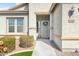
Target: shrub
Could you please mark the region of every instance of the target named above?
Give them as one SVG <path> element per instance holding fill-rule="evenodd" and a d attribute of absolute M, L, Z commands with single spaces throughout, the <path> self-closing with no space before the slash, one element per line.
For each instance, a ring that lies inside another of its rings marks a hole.
<path fill-rule="evenodd" d="M 0 41 L 0 46 L 1 46 L 5 43 L 3 41 Z"/>
<path fill-rule="evenodd" d="M 26 35 L 28 36 L 24 35 L 20 37 L 20 42 L 19 46 L 23 48 L 29 47 L 33 46 L 34 40 L 33 36 L 30 36 Z"/>
<path fill-rule="evenodd" d="M 0 38 L 0 41 L 3 41 L 4 42 L 3 46 L 4 45 L 5 48 L 6 46 L 5 50 L 7 47 L 7 53 L 13 51 L 15 48 L 15 37 L 13 36 L 6 36 L 2 38 Z"/>

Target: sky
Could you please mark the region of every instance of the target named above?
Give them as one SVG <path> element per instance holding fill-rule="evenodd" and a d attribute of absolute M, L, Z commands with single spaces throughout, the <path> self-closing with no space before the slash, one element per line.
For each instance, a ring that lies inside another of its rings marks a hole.
<path fill-rule="evenodd" d="M 17 4 L 15 3 L 0 3 L 0 10 L 4 10 L 15 6 Z"/>

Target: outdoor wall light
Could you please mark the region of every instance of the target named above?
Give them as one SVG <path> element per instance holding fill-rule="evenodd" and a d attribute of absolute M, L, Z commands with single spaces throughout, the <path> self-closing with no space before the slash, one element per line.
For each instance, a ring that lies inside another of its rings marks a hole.
<path fill-rule="evenodd" d="M 69 19 L 74 13 L 74 7 L 71 7 L 71 8 L 68 13 Z"/>
<path fill-rule="evenodd" d="M 68 18 L 68 23 L 74 23 L 75 21 L 73 16 L 72 16 L 74 13 L 75 8 L 74 7 L 70 7 L 72 8 L 68 11 L 69 20 Z"/>

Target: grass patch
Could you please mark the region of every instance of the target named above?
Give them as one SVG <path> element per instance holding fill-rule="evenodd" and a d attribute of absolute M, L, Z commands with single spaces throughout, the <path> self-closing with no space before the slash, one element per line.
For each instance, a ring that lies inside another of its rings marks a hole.
<path fill-rule="evenodd" d="M 28 51 L 26 52 L 22 52 L 11 55 L 9 56 L 32 56 L 32 51 Z"/>

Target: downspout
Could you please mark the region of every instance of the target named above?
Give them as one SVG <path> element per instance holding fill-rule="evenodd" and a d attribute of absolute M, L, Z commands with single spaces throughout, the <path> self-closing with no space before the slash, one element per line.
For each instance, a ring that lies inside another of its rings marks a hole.
<path fill-rule="evenodd" d="M 29 37 L 29 14 L 28 12 L 28 16 L 27 27 L 27 34 Z M 28 11 L 29 9 L 29 3 L 28 5 Z"/>
<path fill-rule="evenodd" d="M 29 35 L 29 14 L 28 16 L 27 27 L 27 35 Z"/>

